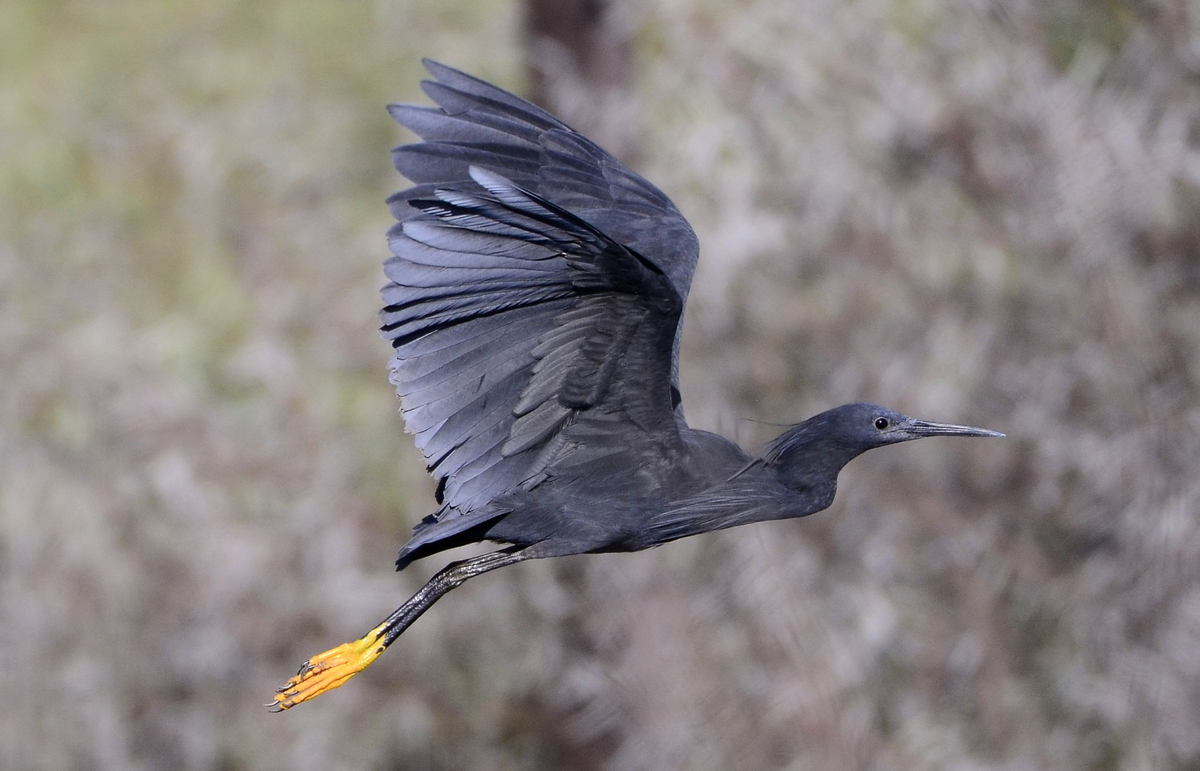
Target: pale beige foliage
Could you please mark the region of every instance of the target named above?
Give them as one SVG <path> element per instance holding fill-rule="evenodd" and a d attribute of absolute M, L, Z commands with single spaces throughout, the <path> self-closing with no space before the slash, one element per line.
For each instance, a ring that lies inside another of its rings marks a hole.
<path fill-rule="evenodd" d="M 443 563 L 436 558 L 394 575 L 390 560 L 433 497 L 385 379 L 386 344 L 374 332 L 387 193 L 398 186 L 386 149 L 405 138 L 381 109 L 390 100 L 418 100 L 419 56 L 428 54 L 519 90 L 522 53 L 515 6 L 498 2 L 86 3 L 28 1 L 0 9 L 0 508 L 0 763 L 2 768 L 337 769 L 1168 769 L 1200 764 L 1200 12 L 1193 2 L 654 0 L 621 10 L 638 55 L 621 143 L 696 225 L 703 247 L 684 340 L 684 399 L 691 422 L 756 445 L 784 423 L 847 400 L 873 400 L 928 419 L 982 424 L 1009 432 L 1005 441 L 932 440 L 864 456 L 844 473 L 838 503 L 810 520 L 765 524 L 684 541 L 650 552 L 528 564 L 472 581 L 423 617 L 380 662 L 340 691 L 278 717 L 259 706 L 304 657 L 366 631 Z"/>

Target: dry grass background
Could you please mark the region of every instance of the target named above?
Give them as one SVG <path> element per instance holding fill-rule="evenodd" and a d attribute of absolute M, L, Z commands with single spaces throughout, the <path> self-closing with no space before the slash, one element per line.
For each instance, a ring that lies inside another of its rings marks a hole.
<path fill-rule="evenodd" d="M 432 498 L 383 372 L 388 350 L 374 330 L 388 192 L 398 187 L 386 150 L 405 137 L 381 109 L 387 101 L 418 99 L 419 56 L 429 54 L 514 88 L 523 87 L 519 8 L 497 0 L 382 0 L 366 4 L 24 0 L 0 5 L 0 768 L 11 769 L 1197 769 L 1200 761 L 1200 11 L 1194 1 L 666 0 L 625 4 L 611 21 L 637 52 L 624 130 L 639 169 L 673 196 L 700 234 L 703 250 L 684 343 L 684 397 L 691 422 L 754 444 L 775 430 L 744 419 L 789 422 L 846 400 L 871 399 L 929 418 L 983 424 L 1009 432 L 1007 441 L 930 441 L 865 457 L 847 470 L 836 506 L 807 521 L 766 524 L 689 540 L 648 553 L 528 564 L 474 581 L 423 618 L 383 660 L 345 689 L 281 716 L 259 706 L 304 657 L 361 633 L 411 593 L 441 562 L 391 573 L 393 553 Z"/>

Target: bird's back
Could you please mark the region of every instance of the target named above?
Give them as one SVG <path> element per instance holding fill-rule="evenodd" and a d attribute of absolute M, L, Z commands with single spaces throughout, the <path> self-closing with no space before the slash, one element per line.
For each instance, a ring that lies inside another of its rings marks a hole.
<path fill-rule="evenodd" d="M 532 491 L 519 490 L 494 502 L 509 512 L 485 532 L 486 539 L 521 545 L 541 544 L 540 551 L 549 556 L 588 552 L 636 551 L 680 536 L 666 537 L 668 519 L 679 529 L 683 520 L 693 520 L 714 501 L 739 499 L 744 505 L 754 503 L 742 494 L 751 488 L 757 498 L 779 486 L 739 445 L 713 433 L 684 428 L 679 449 L 668 453 L 627 447 L 592 461 L 556 468 L 548 480 Z"/>

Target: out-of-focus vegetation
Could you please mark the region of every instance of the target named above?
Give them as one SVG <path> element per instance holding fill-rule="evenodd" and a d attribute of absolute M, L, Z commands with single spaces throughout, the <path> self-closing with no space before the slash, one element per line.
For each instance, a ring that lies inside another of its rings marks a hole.
<path fill-rule="evenodd" d="M 788 423 L 845 400 L 870 399 L 927 418 L 981 424 L 1008 431 L 1006 441 L 930 441 L 866 456 L 846 471 L 839 502 L 818 517 L 708 535 L 649 552 L 528 564 L 474 581 L 419 621 L 378 665 L 343 689 L 281 716 L 259 706 L 304 657 L 366 631 L 443 563 L 390 572 L 394 553 L 433 498 L 385 377 L 387 348 L 374 331 L 388 192 L 399 186 L 386 150 L 405 138 L 381 109 L 387 101 L 418 100 L 419 56 L 430 55 L 519 90 L 523 84 L 519 7 L 493 0 L 242 3 L 16 1 L 0 5 L 0 711 L 0 765 L 7 769 L 944 769 L 1168 769 L 1200 764 L 1200 10 L 1188 2 L 656 0 L 620 6 L 636 55 L 630 125 L 640 170 L 673 196 L 700 234 L 703 250 L 684 342 L 684 393 L 690 421 L 753 444 L 775 430 L 739 418 Z"/>

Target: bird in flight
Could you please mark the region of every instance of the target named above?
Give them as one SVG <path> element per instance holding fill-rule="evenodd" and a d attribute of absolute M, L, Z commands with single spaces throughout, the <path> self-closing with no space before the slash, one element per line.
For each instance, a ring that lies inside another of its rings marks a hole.
<path fill-rule="evenodd" d="M 589 553 L 638 551 L 688 536 L 750 523 L 807 516 L 833 503 L 839 470 L 865 450 L 931 436 L 1003 436 L 993 430 L 921 421 L 876 405 L 860 403 L 839 406 L 788 428 L 756 457 L 720 435 L 687 427 L 681 407 L 678 360 L 682 313 L 700 249 L 694 231 L 667 196 L 588 139 L 540 108 L 492 85 L 434 61 L 424 61 L 433 78 L 421 85 L 437 106 L 391 105 L 391 116 L 422 139 L 393 150 L 394 167 L 415 184 L 388 199 L 396 223 L 387 234 L 393 256 L 386 261 L 381 330 L 395 350 L 389 366 L 405 422 L 436 481 L 437 510 L 422 520 L 398 555 L 397 568 L 445 550 L 485 540 L 505 545 L 497 551 L 452 563 L 366 636 L 310 658 L 267 706 L 279 712 L 337 687 L 372 663 L 412 622 L 448 591 L 479 574 L 530 559 Z"/>

